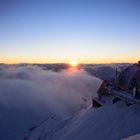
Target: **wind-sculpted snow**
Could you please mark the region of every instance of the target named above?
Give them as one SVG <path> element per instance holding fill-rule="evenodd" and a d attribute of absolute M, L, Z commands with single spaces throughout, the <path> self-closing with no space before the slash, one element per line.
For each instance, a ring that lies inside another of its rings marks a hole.
<path fill-rule="evenodd" d="M 77 71 L 73 71 L 65 70 L 58 73 L 53 71 L 47 71 L 43 70 L 36 66 L 4 66 L 6 65 L 0 67 L 0 126 L 0 140 L 18 140 L 22 138 L 26 134 L 27 130 L 33 126 L 40 124 L 40 122 L 44 120 L 49 116 L 53 114 L 57 114 L 61 119 L 74 114 L 83 108 L 86 108 L 90 103 L 93 96 L 97 96 L 96 91 L 100 84 L 101 80 L 89 75 L 83 70 Z"/>

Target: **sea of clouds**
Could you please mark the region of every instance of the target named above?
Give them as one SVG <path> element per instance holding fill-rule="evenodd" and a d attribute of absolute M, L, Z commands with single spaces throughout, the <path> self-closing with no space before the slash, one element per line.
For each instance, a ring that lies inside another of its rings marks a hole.
<path fill-rule="evenodd" d="M 27 129 L 32 126 L 38 123 L 44 119 L 50 114 L 56 114 L 63 118 L 67 116 L 71 115 L 86 107 L 91 104 L 91 101 L 93 97 L 97 96 L 96 92 L 102 81 L 90 75 L 83 70 L 69 71 L 71 70 L 64 70 L 60 72 L 56 72 L 49 70 L 46 71 L 37 66 L 27 65 L 28 66 L 5 65 L 1 65 L 0 68 L 0 113 L 1 111 L 0 118 L 0 132 L 1 130 L 0 139 L 6 140 L 11 139 L 15 140 L 20 138 L 20 136 L 26 133 Z"/>

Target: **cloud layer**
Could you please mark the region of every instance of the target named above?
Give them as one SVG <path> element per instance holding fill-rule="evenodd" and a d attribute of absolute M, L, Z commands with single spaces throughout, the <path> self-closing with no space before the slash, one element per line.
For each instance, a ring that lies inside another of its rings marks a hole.
<path fill-rule="evenodd" d="M 2 113 L 0 117 L 1 128 L 2 132 L 0 136 L 1 139 L 5 137 L 4 135 L 5 131 L 9 130 L 10 132 L 12 137 L 16 136 L 18 139 L 19 132 L 13 135 L 13 131 L 10 131 L 10 129 L 17 131 L 19 127 L 23 127 L 24 132 L 26 128 L 40 121 L 46 117 L 51 113 L 56 114 L 62 117 L 75 113 L 79 110 L 89 105 L 93 96 L 97 96 L 96 91 L 99 86 L 101 82 L 100 80 L 94 77 L 89 75 L 83 70 L 77 71 L 73 71 L 65 70 L 58 73 L 53 71 L 46 71 L 36 66 L 1 66 L 0 69 L 0 109 Z"/>

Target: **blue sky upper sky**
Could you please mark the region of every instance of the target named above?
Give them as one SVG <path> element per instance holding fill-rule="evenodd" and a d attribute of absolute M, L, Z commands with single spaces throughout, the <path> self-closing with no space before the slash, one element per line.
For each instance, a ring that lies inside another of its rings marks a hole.
<path fill-rule="evenodd" d="M 30 62 L 38 62 L 42 63 L 49 62 L 67 62 L 74 59 L 82 63 L 97 63 L 122 62 L 132 62 L 137 61 L 140 57 L 140 0 L 0 0 L 0 50 L 1 62 L 9 63 Z"/>

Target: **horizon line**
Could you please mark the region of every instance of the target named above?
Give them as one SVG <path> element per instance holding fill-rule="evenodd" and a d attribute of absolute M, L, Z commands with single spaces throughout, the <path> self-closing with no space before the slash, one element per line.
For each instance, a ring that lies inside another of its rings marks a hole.
<path fill-rule="evenodd" d="M 67 62 L 68 63 L 64 62 L 45 62 L 41 63 L 37 62 L 24 62 L 14 63 L 10 63 L 0 62 L 0 66 L 2 64 L 9 65 L 13 65 L 26 64 L 30 64 L 28 65 L 33 64 L 71 64 Z M 125 63 L 130 64 L 134 64 L 139 62 L 139 60 L 136 62 L 108 62 L 104 63 L 106 62 L 96 63 L 97 62 L 92 63 L 94 62 L 88 63 L 82 62 L 84 63 L 78 63 L 79 65 L 86 64 L 121 64 L 119 63 L 123 64 L 127 64 Z"/>

